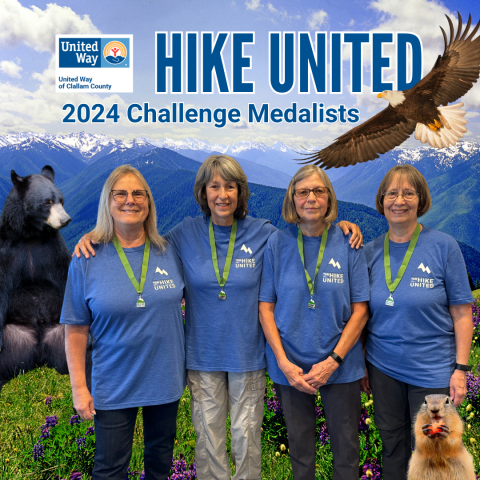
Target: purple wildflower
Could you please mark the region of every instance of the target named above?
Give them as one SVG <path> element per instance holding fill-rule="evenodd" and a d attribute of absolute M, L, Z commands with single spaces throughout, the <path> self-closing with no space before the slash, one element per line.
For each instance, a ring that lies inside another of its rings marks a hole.
<path fill-rule="evenodd" d="M 323 415 L 323 411 L 322 411 L 321 407 L 317 406 L 316 408 L 315 406 L 315 411 L 316 419 L 320 419 Z"/>
<path fill-rule="evenodd" d="M 70 480 L 81 480 L 82 478 L 82 473 L 77 471 L 74 471 L 70 473 Z"/>
<path fill-rule="evenodd" d="M 179 459 L 175 461 L 175 458 L 172 458 L 171 474 L 168 478 L 168 480 L 192 480 L 196 479 L 196 464 L 195 462 L 188 467 L 183 454 L 180 454 Z"/>
<path fill-rule="evenodd" d="M 325 421 L 322 426 L 320 430 L 320 432 L 319 439 L 322 446 L 327 444 L 330 442 L 328 429 L 327 424 L 327 422 Z"/>
<path fill-rule="evenodd" d="M 95 434 L 94 433 L 94 427 L 88 427 L 85 434 L 85 437 L 91 435 Z"/>
<path fill-rule="evenodd" d="M 274 411 L 275 415 L 279 415 L 283 414 L 283 410 L 281 405 L 279 401 L 276 397 L 271 397 L 268 401 L 267 405 L 268 409 Z"/>
<path fill-rule="evenodd" d="M 50 405 L 52 402 L 52 398 L 51 396 L 47 396 L 45 400 L 45 405 Z"/>
<path fill-rule="evenodd" d="M 82 420 L 79 415 L 72 415 L 69 421 L 70 425 L 78 424 L 82 422 L 83 422 L 83 418 Z"/>
<path fill-rule="evenodd" d="M 362 432 L 366 432 L 369 430 L 369 426 L 366 422 L 367 419 L 371 417 L 370 416 L 366 408 L 364 407 L 362 407 L 360 423 L 359 424 L 359 430 Z"/>
<path fill-rule="evenodd" d="M 467 372 L 466 377 L 467 390 L 466 399 L 473 404 L 477 404 L 480 400 L 480 375 L 476 376 L 471 372 Z"/>
<path fill-rule="evenodd" d="M 51 416 L 47 416 L 45 422 L 45 427 L 49 427 L 48 428 L 56 426 L 58 422 L 58 418 L 57 415 L 53 415 Z"/>
<path fill-rule="evenodd" d="M 145 478 L 145 472 L 144 469 L 141 473 L 140 478 L 140 480 L 144 480 Z"/>
<path fill-rule="evenodd" d="M 373 460 L 367 458 L 363 467 L 363 474 L 360 480 L 380 480 L 381 478 L 382 471 L 381 467 L 377 458 L 371 459 Z"/>
<path fill-rule="evenodd" d="M 86 437 L 80 437 L 76 439 L 77 446 L 77 450 L 80 450 L 86 447 Z"/>
<path fill-rule="evenodd" d="M 49 437 L 50 435 L 50 428 L 45 426 L 46 425 L 42 425 L 40 428 L 41 430 L 41 434 L 40 438 L 43 439 L 45 439 Z"/>
<path fill-rule="evenodd" d="M 39 460 L 44 458 L 44 449 L 43 444 L 39 441 L 34 445 L 33 452 L 33 457 L 34 461 L 39 461 Z"/>
<path fill-rule="evenodd" d="M 478 328 L 479 327 L 480 315 L 480 304 L 477 300 L 476 302 L 472 303 L 472 317 L 474 330 Z"/>

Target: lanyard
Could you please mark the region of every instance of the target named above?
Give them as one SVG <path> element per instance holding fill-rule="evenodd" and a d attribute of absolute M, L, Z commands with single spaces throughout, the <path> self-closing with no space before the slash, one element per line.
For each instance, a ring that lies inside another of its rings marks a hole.
<path fill-rule="evenodd" d="M 384 244 L 384 262 L 385 278 L 388 289 L 392 295 L 393 294 L 401 280 L 409 263 L 419 237 L 421 227 L 418 223 L 415 229 L 412 237 L 410 241 L 408 249 L 405 255 L 400 268 L 397 274 L 395 281 L 392 284 L 391 277 L 391 267 L 389 251 L 389 232 L 386 233 Z"/>
<path fill-rule="evenodd" d="M 147 273 L 150 249 L 150 242 L 148 237 L 146 237 L 143 257 L 141 274 L 140 281 L 140 285 L 136 280 L 134 276 L 133 272 L 130 266 L 123 249 L 117 237 L 114 234 L 114 244 L 121 261 L 128 276 L 131 282 L 138 294 L 139 298 L 137 302 L 137 307 L 144 307 L 145 303 L 141 296 L 145 282 Z"/>
<path fill-rule="evenodd" d="M 303 237 L 300 226 L 298 226 L 298 233 L 297 238 L 298 248 L 305 274 L 311 298 L 308 304 L 308 307 L 313 309 L 315 308 L 315 304 L 313 300 L 314 287 L 314 283 L 323 259 L 324 252 L 327 240 L 328 234 L 328 226 L 326 224 L 322 234 L 322 238 L 317 261 L 313 283 L 305 267 L 303 241 Z"/>
<path fill-rule="evenodd" d="M 228 279 L 231 262 L 233 257 L 233 253 L 237 229 L 237 220 L 234 218 L 231 230 L 228 248 L 227 255 L 224 268 L 224 271 L 221 278 L 219 271 L 217 253 L 216 249 L 214 232 L 212 219 L 210 216 L 209 225 L 209 239 L 211 250 L 212 256 L 212 260 L 217 280 L 220 287 L 221 287 L 221 291 L 219 295 L 219 299 L 226 300 L 226 295 L 223 288 L 226 283 Z"/>

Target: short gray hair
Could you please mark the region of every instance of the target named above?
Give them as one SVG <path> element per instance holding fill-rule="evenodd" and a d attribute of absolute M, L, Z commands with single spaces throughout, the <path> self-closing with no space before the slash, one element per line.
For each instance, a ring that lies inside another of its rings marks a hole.
<path fill-rule="evenodd" d="M 109 175 L 102 189 L 98 208 L 97 223 L 95 228 L 92 233 L 92 238 L 95 242 L 105 244 L 113 241 L 114 235 L 114 222 L 109 208 L 110 202 L 110 192 L 117 181 L 124 176 L 130 174 L 135 175 L 147 193 L 149 209 L 149 213 L 144 222 L 144 229 L 151 243 L 157 246 L 161 252 L 165 250 L 166 241 L 158 234 L 155 203 L 154 202 L 151 191 L 146 181 L 141 173 L 135 168 L 127 164 L 118 167 Z"/>
<path fill-rule="evenodd" d="M 206 197 L 206 184 L 211 181 L 217 172 L 223 180 L 237 183 L 238 195 L 237 207 L 234 213 L 234 218 L 244 219 L 248 212 L 248 201 L 250 194 L 246 175 L 238 162 L 229 155 L 210 155 L 202 164 L 197 174 L 194 186 L 194 196 L 202 211 L 207 216 L 211 216 L 211 212 Z"/>
<path fill-rule="evenodd" d="M 282 215 L 285 221 L 290 224 L 299 223 L 300 219 L 296 211 L 294 199 L 294 192 L 296 184 L 300 181 L 314 174 L 318 175 L 322 181 L 325 187 L 329 189 L 328 197 L 329 201 L 329 205 L 324 219 L 326 223 L 333 223 L 336 219 L 338 215 L 338 205 L 335 193 L 331 183 L 326 173 L 319 167 L 315 165 L 305 165 L 304 167 L 300 168 L 291 180 L 287 189 L 283 203 L 282 210 Z"/>

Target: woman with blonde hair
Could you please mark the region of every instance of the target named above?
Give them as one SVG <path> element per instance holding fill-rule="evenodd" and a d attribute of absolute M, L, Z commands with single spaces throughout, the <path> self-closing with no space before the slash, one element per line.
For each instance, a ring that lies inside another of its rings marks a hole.
<path fill-rule="evenodd" d="M 129 165 L 122 165 L 110 174 L 102 190 L 93 238 L 99 244 L 94 247 L 96 260 L 74 257 L 70 265 L 60 323 L 65 324 L 66 350 L 75 409 L 84 420 L 95 420 L 96 446 L 93 480 L 124 479 L 130 462 L 134 430 L 138 407 L 142 407 L 144 432 L 146 478 L 165 480 L 169 474 L 176 430 L 176 416 L 179 400 L 185 387 L 185 349 L 183 319 L 180 304 L 184 287 L 182 265 L 174 250 L 157 234 L 155 206 L 149 186 L 139 171 Z M 85 377 L 85 356 L 89 333 L 93 339 L 92 362 L 92 392 L 88 390 Z"/>
<path fill-rule="evenodd" d="M 299 170 L 291 180 L 284 199 L 282 213 L 285 221 L 294 225 L 270 236 L 265 251 L 259 301 L 260 321 L 268 343 L 266 351 L 267 371 L 273 382 L 285 415 L 294 480 L 315 480 L 316 426 L 315 395 L 320 391 L 332 447 L 334 480 L 358 480 L 359 456 L 358 426 L 360 419 L 360 379 L 364 377 L 365 367 L 361 344 L 358 340 L 368 317 L 369 288 L 367 267 L 363 250 L 350 249 L 348 238 L 333 223 L 338 213 L 336 196 L 328 176 L 317 166 L 307 165 Z"/>

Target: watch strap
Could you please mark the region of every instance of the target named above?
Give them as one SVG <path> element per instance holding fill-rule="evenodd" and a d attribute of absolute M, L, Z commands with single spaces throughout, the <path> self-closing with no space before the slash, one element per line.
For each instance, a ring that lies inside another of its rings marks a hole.
<path fill-rule="evenodd" d="M 468 365 L 467 365 L 456 363 L 455 365 L 455 369 L 467 372 L 472 370 L 472 366 Z"/>
<path fill-rule="evenodd" d="M 342 365 L 344 361 L 344 359 L 337 354 L 332 350 L 329 355 L 331 357 L 340 365 Z"/>

